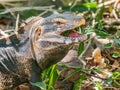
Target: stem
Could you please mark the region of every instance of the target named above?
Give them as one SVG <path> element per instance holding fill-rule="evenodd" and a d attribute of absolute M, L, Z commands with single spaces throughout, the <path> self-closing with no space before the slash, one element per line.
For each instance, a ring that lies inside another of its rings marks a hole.
<path fill-rule="evenodd" d="M 11 12 L 21 11 L 32 10 L 30 9 L 37 10 L 42 10 L 55 11 L 55 9 L 51 9 L 55 6 L 54 5 L 50 6 L 45 6 L 39 7 L 41 6 L 31 7 L 16 7 L 4 10 L 3 8 L 3 12 L 0 13 L 1 14 L 5 14 Z"/>

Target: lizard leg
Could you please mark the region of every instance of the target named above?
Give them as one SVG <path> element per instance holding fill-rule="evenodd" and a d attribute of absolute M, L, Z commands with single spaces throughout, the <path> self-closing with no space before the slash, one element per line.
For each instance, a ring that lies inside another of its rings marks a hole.
<path fill-rule="evenodd" d="M 33 83 L 42 81 L 41 76 L 41 70 L 38 64 L 37 63 L 35 59 L 34 61 L 33 59 L 32 63 L 31 67 L 32 65 L 32 70 L 30 76 L 31 74 L 30 81 L 31 82 Z M 31 85 L 30 85 L 30 90 L 39 90 L 41 89 L 35 86 Z"/>
<path fill-rule="evenodd" d="M 32 73 L 32 75 L 30 81 L 30 82 L 35 83 L 36 82 L 40 82 L 41 80 L 40 74 Z M 40 88 L 33 85 L 30 85 L 30 90 L 40 90 Z"/>

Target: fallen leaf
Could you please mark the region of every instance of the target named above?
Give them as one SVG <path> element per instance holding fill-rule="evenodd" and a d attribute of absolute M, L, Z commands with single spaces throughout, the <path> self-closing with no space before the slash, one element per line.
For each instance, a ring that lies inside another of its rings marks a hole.
<path fill-rule="evenodd" d="M 93 51 L 92 56 L 94 59 L 94 63 L 97 64 L 101 64 L 102 63 L 102 59 L 101 52 L 100 48 L 97 48 Z"/>
<path fill-rule="evenodd" d="M 112 66 L 111 64 L 112 68 L 110 71 L 112 71 L 118 68 L 120 68 L 120 65 L 118 61 L 116 59 L 113 64 Z"/>

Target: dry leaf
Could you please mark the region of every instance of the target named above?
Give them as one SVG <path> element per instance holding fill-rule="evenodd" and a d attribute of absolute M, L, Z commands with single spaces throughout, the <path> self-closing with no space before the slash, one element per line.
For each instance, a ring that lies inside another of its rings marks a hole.
<path fill-rule="evenodd" d="M 98 76 L 102 78 L 108 78 L 112 76 L 112 73 L 107 70 L 105 70 L 96 74 L 98 75 Z"/>
<path fill-rule="evenodd" d="M 23 84 L 16 88 L 15 90 L 31 90 L 29 88 L 29 84 L 25 83 L 26 84 Z"/>
<path fill-rule="evenodd" d="M 116 69 L 117 67 L 118 69 L 120 65 L 118 61 L 116 60 L 115 60 L 112 66 L 112 69 L 109 71 L 112 71 Z"/>
<path fill-rule="evenodd" d="M 93 51 L 92 56 L 94 59 L 94 63 L 99 64 L 103 63 L 102 62 L 101 50 L 98 48 L 97 48 Z"/>

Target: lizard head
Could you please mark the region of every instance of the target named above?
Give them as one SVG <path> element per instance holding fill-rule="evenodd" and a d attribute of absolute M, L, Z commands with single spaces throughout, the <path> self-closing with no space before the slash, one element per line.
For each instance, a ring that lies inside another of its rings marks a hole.
<path fill-rule="evenodd" d="M 39 27 L 36 28 L 40 31 L 37 32 L 40 32 L 39 41 L 46 41 L 54 43 L 64 44 L 69 45 L 69 44 L 78 43 L 80 41 L 84 40 L 85 36 L 84 35 L 79 33 L 77 30 L 78 26 L 79 28 L 80 26 L 85 24 L 85 19 L 84 21 L 83 17 L 74 15 L 69 12 L 65 12 L 67 13 L 59 14 L 54 14 L 48 17 L 47 17 L 40 21 L 38 21 L 37 26 Z M 41 25 L 39 26 L 38 26 L 38 22 Z"/>
<path fill-rule="evenodd" d="M 45 18 L 43 18 L 34 23 L 33 27 L 32 25 L 32 30 L 34 30 L 34 34 L 32 38 L 33 38 L 34 45 L 33 45 L 34 47 L 38 62 L 43 69 L 46 67 L 50 66 L 50 65 L 59 61 L 65 56 L 70 49 L 75 43 L 80 43 L 78 42 L 84 40 L 84 35 L 79 33 L 76 28 L 77 28 L 82 25 L 85 24 L 85 20 L 80 16 L 77 16 L 67 12 L 68 13 L 58 14 L 54 14 Z M 67 33 L 69 34 L 67 35 L 63 35 Z"/>

